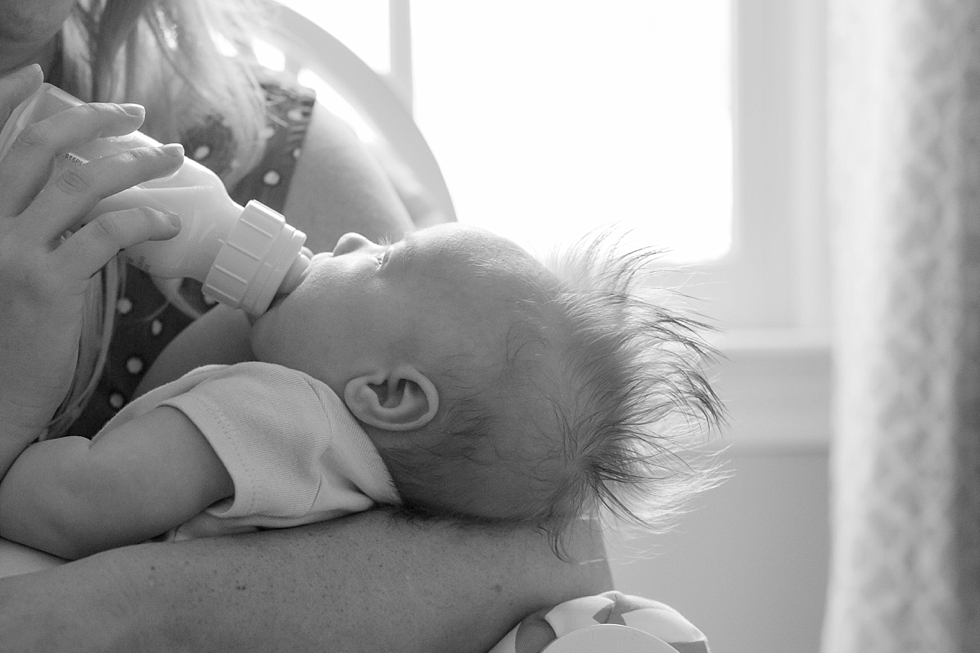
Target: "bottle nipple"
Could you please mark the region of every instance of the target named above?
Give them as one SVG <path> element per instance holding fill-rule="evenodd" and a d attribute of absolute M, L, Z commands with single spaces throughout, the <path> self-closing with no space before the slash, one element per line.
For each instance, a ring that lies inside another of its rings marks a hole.
<path fill-rule="evenodd" d="M 298 287 L 305 277 L 307 271 L 311 264 L 312 253 L 310 249 L 303 247 L 300 253 L 294 260 L 281 283 L 277 294 L 286 294 L 290 293 Z"/>

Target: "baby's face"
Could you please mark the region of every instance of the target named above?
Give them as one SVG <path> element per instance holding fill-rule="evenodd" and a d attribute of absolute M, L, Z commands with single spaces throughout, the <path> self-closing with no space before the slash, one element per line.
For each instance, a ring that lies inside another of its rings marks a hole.
<path fill-rule="evenodd" d="M 341 396 L 348 380 L 402 363 L 410 363 L 426 374 L 444 371 L 434 368 L 451 352 L 493 352 L 503 347 L 512 317 L 503 307 L 526 291 L 525 280 L 549 273 L 525 252 L 511 242 L 483 230 L 452 223 L 419 231 L 392 245 L 378 245 L 355 233 L 343 236 L 331 254 L 316 255 L 305 279 L 291 294 L 276 302 L 252 327 L 252 349 L 259 360 L 298 369 L 327 383 Z"/>

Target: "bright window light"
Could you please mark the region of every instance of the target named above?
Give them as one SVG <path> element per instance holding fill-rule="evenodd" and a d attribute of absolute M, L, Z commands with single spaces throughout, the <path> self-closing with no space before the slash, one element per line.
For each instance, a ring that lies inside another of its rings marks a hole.
<path fill-rule="evenodd" d="M 317 101 L 322 103 L 331 112 L 347 124 L 364 143 L 374 143 L 377 139 L 377 135 L 374 129 L 352 105 L 332 86 L 308 68 L 302 68 L 297 75 L 298 83 L 315 91 Z"/>
<path fill-rule="evenodd" d="M 277 48 L 263 41 L 257 39 L 252 42 L 253 49 L 257 62 L 266 68 L 276 71 L 281 71 L 285 70 L 286 61 L 285 54 Z"/>
<path fill-rule="evenodd" d="M 720 258 L 730 248 L 732 215 L 732 144 L 729 94 L 729 0 L 610 0 L 606 2 L 559 0 L 503 0 L 481 3 L 452 0 L 413 0 L 411 5 L 415 115 L 444 172 L 460 220 L 483 225 L 540 252 L 598 226 L 615 222 L 632 229 L 639 241 L 670 250 L 673 260 L 692 262 Z"/>
<path fill-rule="evenodd" d="M 291 8 L 321 26 L 355 53 L 366 63 L 381 75 L 390 71 L 390 45 L 388 31 L 388 0 L 277 0 L 282 4 Z"/>
<path fill-rule="evenodd" d="M 462 2 L 458 0 L 411 0 L 413 106 L 415 118 L 440 164 L 461 221 L 483 225 L 540 253 L 603 225 L 618 224 L 633 231 L 637 241 L 670 251 L 672 261 L 695 262 L 719 259 L 729 251 L 732 238 L 732 133 L 730 107 L 730 0 L 607 0 L 498 0 L 494 2 Z M 388 0 L 280 0 L 324 27 L 382 75 L 389 71 Z"/>

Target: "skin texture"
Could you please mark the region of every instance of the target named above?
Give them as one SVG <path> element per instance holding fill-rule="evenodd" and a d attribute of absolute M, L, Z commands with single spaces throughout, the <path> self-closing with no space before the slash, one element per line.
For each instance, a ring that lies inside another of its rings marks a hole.
<path fill-rule="evenodd" d="M 379 509 L 334 522 L 293 529 L 167 545 L 146 544 L 121 548 L 42 572 L 0 579 L 0 651 L 181 651 L 186 650 L 285 651 L 487 651 L 518 619 L 545 605 L 611 588 L 601 543 L 584 530 L 572 538 L 573 563 L 560 562 L 550 551 L 546 538 L 531 526 L 500 532 L 464 529 L 445 522 L 418 524 Z M 285 206 L 288 221 L 309 234 L 313 251 L 330 251 L 341 234 L 355 230 L 373 239 L 383 236 L 397 239 L 412 227 L 408 214 L 389 182 L 347 128 L 318 107 Z M 174 341 L 147 376 L 146 388 L 208 362 L 232 363 L 249 358 L 248 323 L 240 313 L 218 309 L 190 327 Z M 0 0 L 0 71 L 11 71 L 32 60 L 48 66 L 52 50 L 50 38 L 70 7 L 68 0 Z M 53 352 L 50 338 L 78 318 L 61 301 L 58 265 L 36 266 L 36 257 L 20 270 L 0 270 L 0 280 L 27 278 L 41 270 L 48 281 L 22 304 L 36 313 L 37 321 L 12 326 L 0 326 L 20 350 Z M 118 172 L 96 168 L 93 184 L 62 203 L 34 209 L 34 217 L 61 224 L 86 214 L 88 204 L 120 179 Z M 164 217 L 138 213 L 128 223 L 141 225 L 137 238 L 168 237 Z M 163 157 L 154 154 L 131 161 L 146 178 L 166 173 Z M 22 378 L 0 378 L 0 399 L 25 386 Z M 5 117 L 14 93 L 0 86 L 0 110 Z M 7 358 L 16 348 L 0 346 L 0 370 L 11 369 Z M 0 421 L 18 407 L 0 402 Z M 10 225 L 15 212 L 0 212 L 1 224 Z M 33 417 L 22 415 L 17 422 L 29 430 Z M 35 182 L 16 186 L 19 193 L 38 188 Z M 0 182 L 0 201 L 13 186 Z M 0 316 L 11 315 L 4 303 Z"/>
<path fill-rule="evenodd" d="M 249 652 L 330 650 L 350 653 L 388 651 L 475 653 L 489 650 L 508 629 L 528 613 L 561 600 L 602 591 L 610 586 L 604 561 L 592 562 L 602 549 L 585 532 L 579 537 L 574 570 L 548 553 L 544 536 L 529 530 L 471 533 L 443 524 L 413 524 L 393 519 L 384 511 L 370 511 L 341 520 L 273 533 L 277 546 L 268 547 L 269 533 L 206 539 L 171 545 L 141 545 L 98 555 L 50 571 L 0 580 L 0 651 L 170 651 L 212 650 Z M 345 572 L 337 557 L 358 573 Z"/>
<path fill-rule="evenodd" d="M 46 69 L 54 55 L 53 38 L 59 30 L 74 4 L 74 0 L 0 0 L 0 76 L 4 76 L 30 63 L 38 62 Z"/>

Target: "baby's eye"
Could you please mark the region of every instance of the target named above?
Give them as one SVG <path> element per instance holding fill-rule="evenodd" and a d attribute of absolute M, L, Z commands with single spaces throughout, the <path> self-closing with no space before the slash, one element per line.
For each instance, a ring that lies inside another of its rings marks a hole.
<path fill-rule="evenodd" d="M 376 255 L 376 260 L 378 261 L 379 267 L 384 267 L 389 257 L 390 253 L 390 248 L 386 248 L 384 251 Z"/>

